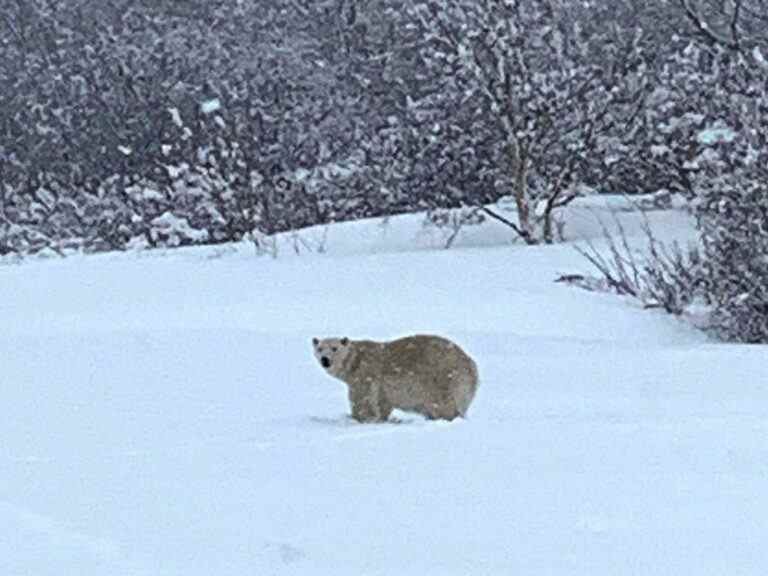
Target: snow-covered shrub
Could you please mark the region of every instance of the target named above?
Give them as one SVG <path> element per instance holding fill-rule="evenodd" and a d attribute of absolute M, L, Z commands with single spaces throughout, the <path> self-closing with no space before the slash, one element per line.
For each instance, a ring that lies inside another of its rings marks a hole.
<path fill-rule="evenodd" d="M 154 245 L 168 246 L 172 247 L 196 243 L 201 243 L 208 239 L 208 232 L 205 230 L 194 229 L 185 218 L 177 216 L 170 212 L 166 212 L 151 221 L 151 225 L 149 234 L 153 241 Z"/>
<path fill-rule="evenodd" d="M 466 206 L 454 209 L 437 209 L 427 211 L 423 224 L 426 230 L 436 229 L 441 235 L 445 249 L 447 249 L 451 247 L 462 230 L 469 226 L 477 226 L 481 224 L 486 220 L 486 216 L 481 207 L 473 207 Z"/>
<path fill-rule="evenodd" d="M 485 175 L 499 194 L 515 198 L 518 222 L 509 224 L 526 243 L 554 242 L 557 236 L 556 213 L 576 198 L 590 166 L 608 152 L 609 137 L 616 129 L 617 111 L 630 105 L 642 89 L 635 80 L 644 71 L 633 63 L 639 48 L 631 33 L 625 35 L 618 24 L 616 28 L 589 26 L 589 21 L 600 16 L 597 6 L 563 1 L 510 2 L 450 0 L 439 3 L 423 0 L 411 0 L 407 10 L 424 36 L 421 53 L 426 66 L 442 74 L 442 91 L 413 104 L 429 112 L 439 96 L 441 107 L 459 115 L 463 109 L 469 120 L 463 130 L 493 143 L 493 149 L 483 170 L 465 176 L 470 179 Z M 436 143 L 448 167 L 473 149 L 469 142 L 439 134 Z M 446 183 L 446 188 L 460 188 L 462 181 Z"/>
<path fill-rule="evenodd" d="M 608 247 L 607 252 L 597 249 L 591 241 L 586 242 L 586 247 L 576 246 L 576 250 L 592 264 L 598 273 L 598 277 L 585 277 L 581 275 L 566 275 L 559 279 L 591 290 L 604 290 L 636 298 L 647 308 L 661 308 L 671 314 L 682 315 L 702 297 L 704 270 L 701 252 L 697 246 L 691 245 L 684 249 L 677 243 L 665 244 L 656 237 L 643 211 L 643 231 L 646 245 L 639 249 L 630 244 L 619 216 L 614 217 L 617 233 L 612 233 L 603 225 L 603 235 Z"/>
<path fill-rule="evenodd" d="M 730 112 L 743 106 L 728 99 L 740 89 L 721 73 L 747 54 L 755 70 L 765 66 L 760 0 L 733 2 L 703 0 L 635 2 L 631 0 L 496 2 L 489 0 L 350 0 L 246 2 L 91 2 L 28 0 L 9 2 L 0 19 L 0 81 L 5 99 L 0 109 L 0 222 L 8 232 L 4 250 L 113 250 L 165 242 L 150 223 L 169 212 L 206 234 L 183 240 L 215 243 L 239 240 L 254 231 L 270 234 L 313 224 L 398 213 L 488 205 L 507 195 L 515 200 L 517 218 L 505 219 L 527 243 L 550 242 L 558 238 L 558 211 L 575 198 L 583 186 L 627 193 L 665 189 L 695 195 L 699 175 L 707 173 L 713 146 L 699 135 L 719 136 L 746 127 Z"/>
<path fill-rule="evenodd" d="M 715 159 L 708 166 L 706 178 L 702 178 L 697 189 L 695 205 L 701 231 L 705 261 L 705 289 L 707 298 L 713 307 L 712 326 L 725 339 L 749 342 L 768 342 L 768 97 L 764 93 L 753 98 L 752 106 L 743 108 L 742 129 L 731 143 L 721 143 Z"/>
<path fill-rule="evenodd" d="M 359 124 L 367 110 L 360 106 L 350 113 L 356 87 L 337 82 L 340 58 L 320 27 L 336 27 L 334 17 L 321 6 L 310 8 L 316 18 L 286 0 L 270 3 L 193 3 L 180 9 L 174 2 L 139 2 L 128 5 L 31 0 L 10 3 L 0 20 L 0 81 L 7 97 L 0 109 L 0 182 L 4 185 L 1 210 L 10 230 L 37 230 L 35 237 L 96 250 L 162 243 L 163 234 L 152 234 L 151 222 L 169 211 L 188 222 L 193 230 L 207 230 L 207 236 L 195 235 L 194 241 L 219 242 L 238 240 L 256 227 L 269 233 L 314 223 L 325 216 L 316 209 L 320 202 L 294 181 L 295 170 L 337 165 L 365 130 Z M 6 241 L 7 250 L 38 250 L 41 241 L 29 242 Z M 284 37 L 292 37 L 290 49 L 283 49 Z M 350 216 L 342 209 L 338 219 Z"/>
<path fill-rule="evenodd" d="M 676 4 L 658 4 L 673 22 L 679 22 L 677 37 L 663 61 L 653 95 L 645 111 L 646 126 L 655 126 L 655 130 L 630 132 L 650 153 L 643 165 L 648 180 L 686 195 L 697 218 L 701 239 L 700 246 L 687 254 L 660 245 L 650 236 L 648 256 L 640 265 L 613 241 L 610 258 L 592 251 L 585 254 L 601 272 L 607 284 L 620 291 L 659 303 L 670 312 L 680 313 L 693 302 L 702 303 L 709 314 L 706 324 L 725 340 L 768 343 L 768 92 L 768 37 L 764 23 L 764 7 L 754 1 L 716 3 L 709 0 L 690 0 Z"/>
<path fill-rule="evenodd" d="M 47 239 L 39 235 L 34 229 L 11 223 L 4 223 L 0 225 L 0 256 L 4 256 L 14 254 L 28 254 L 37 252 L 47 246 Z"/>
<path fill-rule="evenodd" d="M 731 173 L 712 183 L 708 191 L 701 191 L 697 209 L 702 243 L 684 249 L 676 244 L 668 245 L 656 239 L 650 227 L 646 227 L 647 245 L 639 251 L 630 247 L 623 233 L 613 236 L 606 233 L 608 252 L 600 251 L 591 244 L 586 248 L 577 248 L 599 273 L 597 277 L 567 276 L 563 280 L 591 289 L 603 289 L 637 298 L 647 307 L 659 307 L 672 314 L 695 314 L 698 326 L 710 329 L 725 340 L 755 343 L 768 343 L 768 175 L 766 158 L 763 164 L 754 166 L 751 174 Z"/>
<path fill-rule="evenodd" d="M 768 157 L 762 156 L 763 167 L 753 167 L 749 181 L 733 178 L 723 178 L 715 189 L 704 194 L 703 203 L 699 210 L 705 255 L 705 288 L 713 308 L 712 326 L 725 338 L 731 340 L 768 343 L 768 171 L 765 167 Z"/>
<path fill-rule="evenodd" d="M 697 135 L 699 153 L 696 158 L 699 168 L 691 197 L 701 233 L 704 262 L 703 296 L 712 308 L 710 325 L 724 339 L 745 342 L 768 342 L 768 91 L 768 36 L 765 25 L 765 6 L 752 0 L 725 4 L 720 11 L 709 2 L 701 1 L 686 12 L 702 51 L 707 54 L 707 69 L 712 82 L 707 92 L 709 99 L 701 108 L 707 119 L 704 128 Z M 723 21 L 723 9 L 728 21 Z"/>

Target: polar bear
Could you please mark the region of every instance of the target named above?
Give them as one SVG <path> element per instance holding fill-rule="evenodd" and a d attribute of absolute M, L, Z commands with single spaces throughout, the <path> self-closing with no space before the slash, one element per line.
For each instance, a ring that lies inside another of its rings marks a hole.
<path fill-rule="evenodd" d="M 465 417 L 478 387 L 478 373 L 476 364 L 458 345 L 444 338 L 431 335 L 416 335 L 385 342 L 339 338 L 313 339 L 314 355 L 328 373 L 347 384 L 353 418 L 361 422 L 382 422 L 388 419 L 393 409 L 419 413 L 430 419 L 452 420 L 458 416 Z"/>

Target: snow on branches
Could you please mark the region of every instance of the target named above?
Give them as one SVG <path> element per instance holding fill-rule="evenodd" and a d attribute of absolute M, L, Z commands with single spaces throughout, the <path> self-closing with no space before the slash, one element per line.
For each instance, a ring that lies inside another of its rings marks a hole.
<path fill-rule="evenodd" d="M 637 47 L 631 35 L 618 34 L 609 26 L 586 31 L 584 25 L 589 9 L 566 1 L 499 2 L 492 0 L 448 0 L 441 2 L 426 0 L 409 0 L 408 9 L 421 28 L 424 39 L 422 53 L 427 64 L 442 72 L 453 91 L 453 107 L 459 109 L 468 99 L 485 110 L 471 129 L 495 133 L 499 152 L 495 169 L 495 185 L 513 198 L 517 208 L 518 222 L 510 225 L 527 243 L 552 242 L 556 239 L 556 212 L 577 197 L 589 165 L 607 155 L 609 137 L 616 128 L 620 110 L 637 97 L 637 82 L 633 82 Z"/>

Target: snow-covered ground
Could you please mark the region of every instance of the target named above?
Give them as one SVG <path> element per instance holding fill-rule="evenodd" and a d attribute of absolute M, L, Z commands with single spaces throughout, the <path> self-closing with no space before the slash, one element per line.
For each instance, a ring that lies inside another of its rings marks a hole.
<path fill-rule="evenodd" d="M 0 266 L 0 575 L 77 576 L 380 575 L 765 575 L 768 571 L 768 349 L 715 343 L 680 321 L 607 294 L 590 293 L 552 282 L 561 273 L 590 271 L 570 245 L 531 248 L 508 244 L 509 232 L 494 223 L 465 231 L 451 250 L 442 250 L 439 230 L 424 234 L 414 216 L 389 221 L 352 223 L 307 232 L 303 243 L 325 247 L 325 253 L 293 254 L 291 237 L 278 243 L 278 259 L 253 257 L 251 246 L 178 250 L 163 254 L 107 255 Z M 323 373 L 312 357 L 310 337 L 334 335 L 387 339 L 421 331 L 452 337 L 477 359 L 482 383 L 468 421 L 435 423 L 401 413 L 397 424 L 361 425 L 349 420 L 344 386 Z M 682 214 L 672 211 L 651 214 L 662 234 L 686 237 L 691 231 Z M 595 206 L 573 207 L 572 233 L 594 234 Z M 630 233 L 636 232 L 637 215 L 624 214 Z"/>

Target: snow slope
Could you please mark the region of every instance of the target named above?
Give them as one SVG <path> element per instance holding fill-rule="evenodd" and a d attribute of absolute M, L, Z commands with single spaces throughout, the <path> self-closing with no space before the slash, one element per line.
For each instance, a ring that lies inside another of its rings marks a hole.
<path fill-rule="evenodd" d="M 494 223 L 466 232 L 451 251 L 431 250 L 441 239 L 423 237 L 414 217 L 403 217 L 382 228 L 378 222 L 353 223 L 307 233 L 325 235 L 326 253 L 292 256 L 288 238 L 279 258 L 254 258 L 248 246 L 181 250 L 161 255 L 105 255 L 0 267 L 0 574 L 9 576 L 357 574 L 657 575 L 763 575 L 768 573 L 768 356 L 766 348 L 717 344 L 677 320 L 611 296 L 586 292 L 552 282 L 559 274 L 589 270 L 570 245 L 530 248 L 508 244 Z M 459 341 L 478 361 L 482 382 L 468 421 L 435 424 L 403 413 L 396 424 L 362 425 L 349 421 L 344 386 L 326 376 L 312 359 L 310 337 L 330 335 L 387 339 L 414 332 L 437 332 Z M 681 215 L 670 212 L 653 215 L 663 232 L 684 236 L 691 231 Z M 594 230 L 584 210 L 581 231 Z"/>

